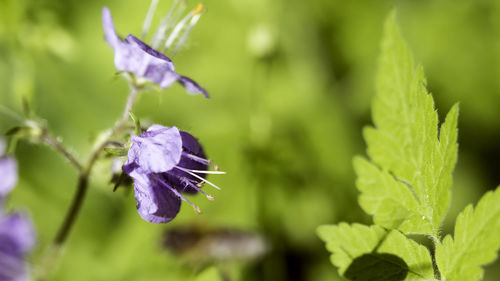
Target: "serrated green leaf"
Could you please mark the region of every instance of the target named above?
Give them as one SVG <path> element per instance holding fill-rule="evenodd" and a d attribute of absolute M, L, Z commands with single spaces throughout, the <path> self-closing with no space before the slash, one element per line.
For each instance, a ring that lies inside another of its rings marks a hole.
<path fill-rule="evenodd" d="M 391 231 L 386 237 L 386 231 L 382 228 L 376 225 L 370 226 L 355 224 L 340 223 L 339 225 L 330 225 L 320 226 L 317 231 L 320 238 L 326 242 L 326 248 L 332 253 L 331 257 L 331 261 L 338 269 L 340 275 L 344 275 L 346 271 L 356 258 L 376 253 L 381 254 L 390 254 L 399 257 L 406 263 L 408 270 L 408 274 L 404 280 L 412 280 L 433 279 L 434 276 L 431 257 L 427 249 L 414 241 L 409 239 L 397 231 Z M 404 272 L 404 266 L 399 269 Z M 376 247 L 382 242 L 378 249 Z M 395 275 L 388 274 L 391 276 L 399 276 Z"/>
<path fill-rule="evenodd" d="M 441 273 L 442 280 L 455 281 L 468 281 L 479 280 L 483 273 L 482 266 L 491 262 L 497 258 L 497 253 L 500 248 L 500 241 L 499 237 L 500 229 L 500 186 L 495 191 L 486 193 L 479 202 L 475 209 L 470 205 L 465 208 L 457 217 L 454 234 L 454 239 L 449 235 L 445 237 L 443 241 L 436 246 L 436 262 Z"/>
<path fill-rule="evenodd" d="M 381 169 L 363 169 L 358 167 L 357 172 L 359 179 L 358 188 L 367 194 L 362 195 L 360 204 L 370 214 L 374 215 L 377 223 L 389 228 L 399 224 L 403 233 L 420 233 L 438 237 L 440 225 L 448 208 L 450 199 L 449 191 L 451 187 L 451 173 L 456 162 L 457 146 L 456 142 L 457 134 L 456 127 L 458 112 L 457 104 L 451 109 L 441 129 L 441 134 L 438 139 L 438 120 L 432 97 L 425 88 L 426 82 L 422 67 L 414 64 L 411 54 L 400 35 L 395 20 L 395 16 L 393 12 L 386 22 L 377 78 L 377 92 L 373 104 L 373 118 L 375 127 L 368 127 L 364 131 L 368 154 L 372 162 Z M 394 211 L 396 215 L 391 221 L 390 212 L 393 205 L 383 206 L 389 197 L 382 193 L 387 190 L 403 194 L 404 198 Z M 376 183 L 367 182 L 367 179 L 375 177 L 380 180 Z M 408 190 L 413 193 L 417 204 L 409 197 Z M 387 180 L 390 175 L 394 180 Z M 389 186 L 380 186 L 385 183 Z"/>

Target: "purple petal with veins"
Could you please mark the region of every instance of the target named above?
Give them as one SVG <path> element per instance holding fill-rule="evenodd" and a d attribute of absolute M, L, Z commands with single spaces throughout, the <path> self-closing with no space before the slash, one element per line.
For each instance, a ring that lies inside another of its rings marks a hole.
<path fill-rule="evenodd" d="M 186 88 L 186 91 L 191 94 L 198 94 L 202 93 L 206 98 L 209 98 L 209 95 L 207 91 L 196 83 L 196 82 L 189 78 L 184 76 L 181 76 L 177 81 Z"/>
<path fill-rule="evenodd" d="M 134 180 L 134 191 L 137 204 L 137 209 L 140 216 L 146 221 L 154 223 L 165 223 L 170 221 L 176 216 L 180 209 L 181 199 L 178 197 L 171 191 L 160 184 L 160 183 L 146 175 L 134 171 L 130 175 Z"/>
<path fill-rule="evenodd" d="M 179 130 L 175 127 L 164 127 L 157 125 L 155 130 L 149 130 L 143 133 L 139 136 L 132 136 L 131 138 L 132 142 L 125 165 L 124 171 L 130 171 L 130 166 L 137 167 L 138 172 L 142 174 L 157 173 L 165 172 L 170 170 L 177 165 L 180 160 L 182 152 L 182 139 Z"/>

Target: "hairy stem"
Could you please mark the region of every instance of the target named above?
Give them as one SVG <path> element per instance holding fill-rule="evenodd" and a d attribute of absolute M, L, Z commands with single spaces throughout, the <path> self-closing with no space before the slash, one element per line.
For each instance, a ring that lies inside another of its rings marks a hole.
<path fill-rule="evenodd" d="M 53 148 L 69 161 L 78 171 L 82 171 L 82 166 L 78 160 L 73 156 L 71 152 L 66 149 L 60 141 L 55 138 L 46 130 L 45 129 L 42 135 L 42 138 L 47 144 Z"/>

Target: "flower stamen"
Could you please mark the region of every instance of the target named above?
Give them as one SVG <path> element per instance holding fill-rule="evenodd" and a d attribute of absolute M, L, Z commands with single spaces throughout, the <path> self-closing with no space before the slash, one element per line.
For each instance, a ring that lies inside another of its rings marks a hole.
<path fill-rule="evenodd" d="M 194 173 L 209 174 L 226 174 L 226 172 L 224 171 L 212 171 L 200 170 L 186 169 L 189 170 L 189 171 Z M 180 168 L 181 168 L 183 167 L 178 167 Z M 177 167 L 179 166 L 175 166 Z"/>
<path fill-rule="evenodd" d="M 218 190 L 221 190 L 221 188 L 207 180 L 200 176 L 194 173 L 193 173 L 186 169 L 181 167 L 176 166 L 175 168 L 184 172 L 200 180 L 201 181 L 206 183 L 210 185 Z"/>
<path fill-rule="evenodd" d="M 145 41 L 144 40 L 146 37 L 149 29 L 151 25 L 152 20 L 154 16 L 154 13 L 156 9 L 158 4 L 158 0 L 152 0 L 145 19 L 144 22 L 141 36 L 141 40 Z"/>
<path fill-rule="evenodd" d="M 199 157 L 195 155 L 184 152 L 182 152 L 182 155 L 187 157 L 199 163 L 212 167 L 216 170 L 218 170 L 218 166 L 217 165 L 213 165 L 211 160 L 210 160 L 203 158 Z"/>
<path fill-rule="evenodd" d="M 191 205 L 196 213 L 201 214 L 201 209 L 196 205 L 190 201 L 179 192 L 175 189 L 173 188 L 162 180 L 155 174 L 153 174 L 153 176 L 157 181 L 158 182 L 169 189 L 171 191 L 177 196 L 184 201 Z"/>
<path fill-rule="evenodd" d="M 187 5 L 186 6 L 186 1 L 180 0 L 174 0 L 174 2 L 170 8 L 167 13 L 162 19 L 158 28 L 151 42 L 151 46 L 155 49 L 159 48 L 164 40 L 167 33 L 174 25 L 175 23 L 180 17 L 182 13 L 185 9 Z"/>
<path fill-rule="evenodd" d="M 196 185 L 191 182 L 191 181 L 188 180 L 184 182 L 186 182 L 186 183 L 197 191 L 201 193 L 202 194 L 208 198 L 206 199 L 213 201 L 215 199 L 214 196 L 212 196 L 208 194 L 203 191 Z"/>
<path fill-rule="evenodd" d="M 192 16 L 192 13 L 190 13 L 184 17 L 174 28 L 172 32 L 166 40 L 162 50 L 161 51 L 162 53 L 169 49 L 175 40 L 179 35 L 182 30 L 188 21 Z"/>
<path fill-rule="evenodd" d="M 201 16 L 201 14 L 204 10 L 204 8 L 202 4 L 198 4 L 196 8 L 192 11 L 192 17 L 190 21 L 188 26 L 186 27 L 184 32 L 180 39 L 178 41 L 171 53 L 172 53 L 173 56 L 183 45 L 187 39 L 192 29 L 196 24 Z"/>

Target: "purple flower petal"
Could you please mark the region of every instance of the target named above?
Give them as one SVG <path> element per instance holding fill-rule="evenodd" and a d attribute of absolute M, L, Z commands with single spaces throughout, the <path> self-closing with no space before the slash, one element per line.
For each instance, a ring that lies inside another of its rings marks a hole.
<path fill-rule="evenodd" d="M 29 217 L 24 215 L 20 213 L 15 213 L 15 214 L 4 216 L 0 219 L 0 240 L 0 244 L 5 244 L 2 242 L 9 240 L 10 242 L 10 250 L 12 254 L 16 253 L 22 255 L 26 254 L 32 249 L 35 244 L 35 233 L 32 222 Z"/>
<path fill-rule="evenodd" d="M 102 12 L 102 17 L 103 27 L 105 35 L 105 38 L 108 43 L 112 48 L 114 50 L 116 50 L 120 45 L 124 44 L 118 36 L 115 29 L 111 14 L 108 8 L 107 7 L 103 7 Z"/>
<path fill-rule="evenodd" d="M 184 76 L 180 76 L 180 77 L 178 80 L 179 83 L 185 87 L 187 92 L 194 95 L 202 93 L 206 98 L 209 98 L 209 95 L 207 91 L 196 83 L 196 82 L 189 78 Z"/>
<path fill-rule="evenodd" d="M 146 175 L 134 171 L 130 175 L 134 180 L 134 190 L 137 203 L 137 209 L 140 216 L 146 221 L 154 223 L 165 223 L 170 221 L 176 216 L 180 209 L 181 199 L 170 190 L 155 180 Z"/>
<path fill-rule="evenodd" d="M 139 39 L 134 36 L 130 34 L 125 38 L 126 42 L 127 42 L 133 45 L 135 45 L 147 53 L 155 57 L 165 61 L 169 64 L 171 72 L 172 71 L 174 71 L 175 67 L 173 63 L 170 58 L 152 48 Z"/>
<path fill-rule="evenodd" d="M 125 165 L 124 171 L 130 173 L 130 167 L 135 163 L 139 173 L 143 174 L 158 173 L 169 171 L 179 163 L 182 152 L 182 140 L 179 130 L 175 127 L 165 127 L 158 125 L 156 125 L 140 135 L 141 136 L 131 136 L 132 145 L 129 151 L 127 161 Z"/>
<path fill-rule="evenodd" d="M 182 141 L 182 145 L 184 149 L 186 152 L 202 158 L 205 158 L 205 154 L 201 145 L 197 139 L 195 137 L 188 133 L 184 131 L 180 131 L 180 133 Z"/>
<path fill-rule="evenodd" d="M 18 177 L 18 169 L 16 160 L 12 158 L 8 157 L 0 157 L 0 198 L 5 196 L 14 188 L 17 183 Z"/>
<path fill-rule="evenodd" d="M 12 255 L 8 252 L 4 252 L 0 244 L 0 280 L 3 281 L 28 281 L 29 279 L 27 275 L 27 267 L 23 258 L 16 255 Z M 4 243 L 5 242 L 0 240 L 0 243 Z"/>
<path fill-rule="evenodd" d="M 0 214 L 0 280 L 11 281 L 28 281 L 27 271 L 27 267 L 24 260 L 24 256 L 33 248 L 35 241 L 35 235 L 31 220 L 27 217 L 18 213 L 9 216 L 4 214 Z"/>

